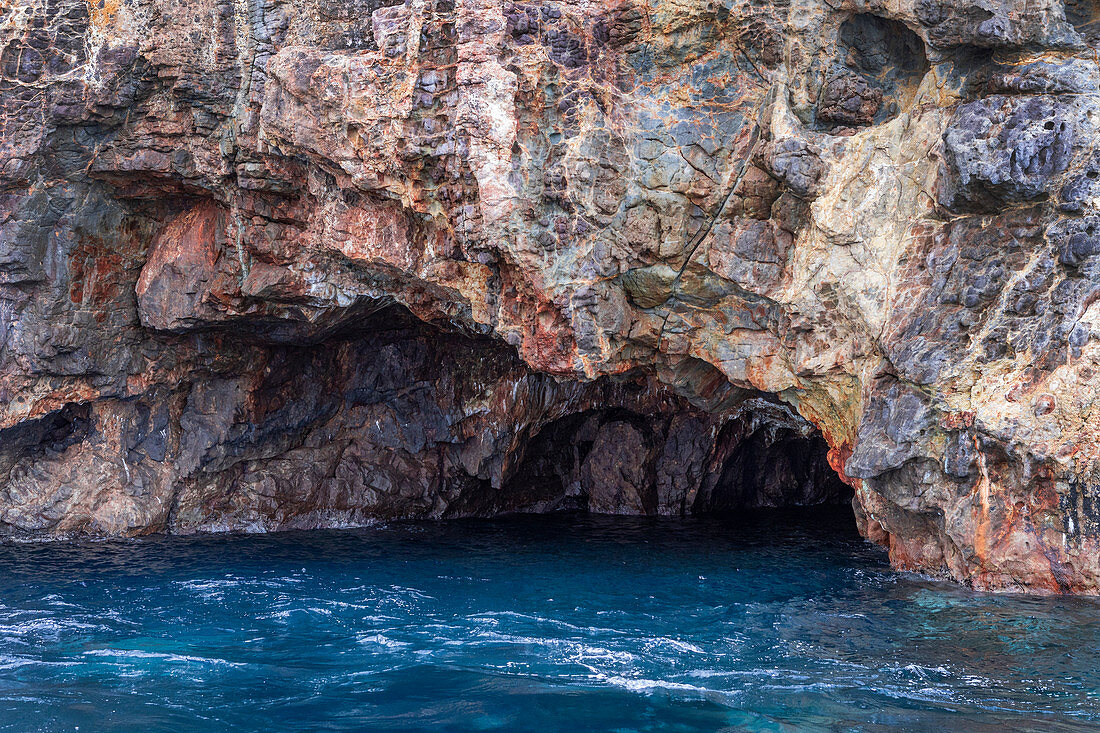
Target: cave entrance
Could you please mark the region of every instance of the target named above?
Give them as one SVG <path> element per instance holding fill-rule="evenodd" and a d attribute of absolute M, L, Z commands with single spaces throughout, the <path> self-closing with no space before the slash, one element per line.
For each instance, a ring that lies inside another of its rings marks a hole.
<path fill-rule="evenodd" d="M 829 505 L 850 507 L 854 492 L 828 464 L 826 441 L 807 422 L 785 407 L 769 404 L 766 411 L 743 413 L 724 418 L 692 412 L 650 416 L 622 410 L 596 410 L 570 415 L 551 422 L 532 435 L 503 486 L 505 493 L 531 511 L 581 511 L 600 514 L 687 516 L 727 515 L 754 510 Z"/>
<path fill-rule="evenodd" d="M 930 68 L 924 42 L 917 34 L 900 22 L 865 13 L 851 15 L 839 28 L 835 55 L 821 89 L 816 110 L 816 121 L 819 128 L 824 129 L 880 124 L 897 117 L 900 112 L 912 105 L 922 80 Z"/>
<path fill-rule="evenodd" d="M 747 432 L 740 422 L 727 424 L 725 431 L 733 434 L 728 438 L 720 437 L 716 447 L 718 452 L 712 465 L 715 471 L 704 484 L 705 490 L 698 494 L 692 508 L 693 514 L 726 514 L 748 509 L 782 508 L 827 505 L 850 505 L 854 494 L 852 488 L 843 482 L 829 464 L 827 459 L 828 445 L 817 430 L 806 434 L 782 425 L 766 425 Z"/>

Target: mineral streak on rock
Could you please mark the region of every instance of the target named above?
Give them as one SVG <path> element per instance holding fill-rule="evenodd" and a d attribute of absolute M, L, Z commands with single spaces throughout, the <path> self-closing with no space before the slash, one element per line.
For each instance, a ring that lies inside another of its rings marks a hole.
<path fill-rule="evenodd" d="M 606 512 L 675 514 L 835 500 L 845 494 L 814 454 L 824 439 L 830 468 L 851 487 L 861 532 L 888 547 L 894 565 L 997 590 L 1100 593 L 1100 176 L 1099 8 L 1091 0 L 871 1 L 855 0 L 546 0 L 17 0 L 0 6 L 0 532 L 11 537 L 49 537 L 351 525 L 385 517 L 440 517 L 575 508 Z"/>

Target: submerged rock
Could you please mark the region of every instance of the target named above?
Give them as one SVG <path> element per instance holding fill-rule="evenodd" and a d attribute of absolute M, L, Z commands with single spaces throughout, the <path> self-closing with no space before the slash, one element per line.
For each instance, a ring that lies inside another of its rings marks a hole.
<path fill-rule="evenodd" d="M 577 508 L 610 513 L 674 514 L 841 500 L 850 486 L 862 534 L 889 547 L 893 564 L 989 589 L 1100 592 L 1100 420 L 1094 410 L 1100 388 L 1100 199 L 1093 183 L 1100 140 L 1092 10 L 1054 2 L 851 4 L 604 2 L 214 0 L 21 0 L 0 13 L 0 531 L 21 538 L 335 526 L 391 517 L 441 517 Z"/>

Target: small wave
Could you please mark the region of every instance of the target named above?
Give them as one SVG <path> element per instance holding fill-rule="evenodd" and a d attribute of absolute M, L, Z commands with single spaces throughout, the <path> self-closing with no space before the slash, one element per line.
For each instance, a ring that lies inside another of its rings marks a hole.
<path fill-rule="evenodd" d="M 333 616 L 333 611 L 329 608 L 314 606 L 304 606 L 270 612 L 258 615 L 257 618 L 265 620 L 284 620 L 292 617 L 298 614 L 329 616 Z"/>
<path fill-rule="evenodd" d="M 667 637 L 656 637 L 650 641 L 650 644 L 657 646 L 667 646 L 677 651 L 695 654 L 706 654 L 705 650 L 694 644 L 680 640 Z"/>
<path fill-rule="evenodd" d="M 832 690 L 849 688 L 853 684 L 849 681 L 838 681 L 832 682 L 826 681 L 802 681 L 794 684 L 769 684 L 761 685 L 759 689 L 763 691 L 776 691 L 802 693 L 812 691 Z M 808 678 L 802 677 L 803 680 Z"/>
<path fill-rule="evenodd" d="M 574 659 L 578 661 L 605 661 L 620 665 L 626 665 L 632 663 L 637 659 L 636 655 L 626 651 L 618 650 L 613 650 L 601 647 L 591 646 L 584 644 L 576 644 L 575 649 L 575 655 Z"/>
<path fill-rule="evenodd" d="M 590 645 L 580 641 L 568 639 L 544 637 L 536 637 L 496 633 L 490 631 L 478 635 L 482 638 L 497 642 L 506 642 L 562 650 L 562 655 L 558 661 L 586 662 L 603 661 L 621 665 L 629 664 L 638 659 L 636 655 L 628 651 L 611 649 L 600 646 Z"/>
<path fill-rule="evenodd" d="M 175 581 L 173 584 L 182 589 L 199 595 L 205 598 L 221 598 L 227 591 L 246 590 L 264 590 L 281 588 L 290 583 L 300 583 L 301 580 L 289 577 L 283 577 L 275 579 L 225 577 L 221 579 L 198 579 Z"/>
<path fill-rule="evenodd" d="M 486 611 L 468 616 L 469 620 L 485 621 L 495 624 L 499 624 L 501 620 L 512 620 L 550 626 L 556 629 L 563 629 L 574 632 L 588 635 L 623 636 L 628 632 L 615 628 L 585 625 L 576 625 L 563 620 L 526 612 L 507 611 Z"/>
<path fill-rule="evenodd" d="M 214 665 L 234 667 L 245 667 L 245 663 L 233 662 L 222 659 L 170 653 L 123 649 L 97 649 L 83 652 L 83 656 L 131 659 L 143 659 L 156 660 L 175 663 L 181 663 Z"/>
<path fill-rule="evenodd" d="M 386 592 L 386 591 L 414 598 L 418 600 L 435 600 L 434 597 L 414 588 L 394 585 L 383 591 Z"/>
<path fill-rule="evenodd" d="M 7 670 L 16 669 L 29 666 L 42 667 L 67 667 L 76 666 L 80 664 L 79 662 L 65 661 L 48 661 L 40 659 L 18 656 L 4 655 L 0 655 L 0 670 Z"/>
<path fill-rule="evenodd" d="M 914 663 L 910 663 L 900 667 L 900 671 L 904 671 L 914 674 L 923 679 L 927 679 L 933 675 L 948 676 L 951 674 L 950 670 L 943 666 L 930 667 L 919 665 Z"/>
<path fill-rule="evenodd" d="M 697 685 L 674 681 L 635 677 L 626 677 L 619 675 L 596 675 L 596 679 L 605 684 L 632 692 L 649 695 L 657 693 L 667 693 L 694 698 L 702 698 L 721 705 L 730 706 L 734 704 L 736 699 L 742 695 L 739 691 L 717 690 Z"/>
<path fill-rule="evenodd" d="M 358 611 L 366 611 L 373 610 L 373 606 L 357 603 L 342 601 L 331 599 L 327 600 L 323 599 L 312 599 L 318 602 L 334 608 L 355 610 Z"/>
<path fill-rule="evenodd" d="M 23 637 L 32 635 L 47 636 L 55 636 L 67 631 L 101 631 L 110 628 L 102 624 L 92 623 L 71 619 L 56 620 L 51 618 L 39 618 L 12 624 L 0 624 L 0 637 L 7 636 Z"/>
<path fill-rule="evenodd" d="M 361 644 L 378 646 L 392 650 L 398 650 L 410 647 L 410 643 L 393 639 L 380 633 L 357 636 L 356 641 Z"/>
<path fill-rule="evenodd" d="M 598 679 L 609 684 L 636 692 L 645 692 L 657 690 L 667 690 L 688 691 L 700 693 L 711 693 L 716 691 L 704 687 L 683 683 L 669 681 L 640 678 L 628 678 L 620 676 L 599 675 Z"/>

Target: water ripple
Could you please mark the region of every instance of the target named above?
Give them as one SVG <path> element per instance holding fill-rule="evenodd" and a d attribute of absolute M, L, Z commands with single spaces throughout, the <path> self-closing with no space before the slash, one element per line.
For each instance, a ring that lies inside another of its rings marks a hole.
<path fill-rule="evenodd" d="M 378 527 L 344 532 L 150 539 L 122 542 L 0 546 L 0 731 L 358 730 L 522 731 L 915 730 L 1100 730 L 1100 603 L 1087 599 L 989 596 L 888 571 L 882 553 L 852 534 L 849 516 L 817 513 L 813 517 L 785 515 L 752 523 L 663 521 L 567 517 Z"/>

